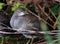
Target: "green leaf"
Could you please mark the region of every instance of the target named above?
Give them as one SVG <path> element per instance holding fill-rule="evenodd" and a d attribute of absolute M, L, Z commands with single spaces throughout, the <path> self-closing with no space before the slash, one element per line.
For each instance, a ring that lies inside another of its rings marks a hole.
<path fill-rule="evenodd" d="M 54 44 L 53 41 L 52 37 L 48 34 L 48 29 L 47 25 L 43 22 L 41 22 L 41 27 L 42 31 L 44 31 L 45 32 L 44 37 L 44 38 L 47 42 L 47 44 Z"/>
<path fill-rule="evenodd" d="M 60 6 L 59 4 L 52 5 L 52 9 L 51 7 L 53 13 L 56 15 L 58 14 L 58 9 Z"/>
<path fill-rule="evenodd" d="M 12 7 L 12 11 L 15 11 L 18 7 L 19 9 L 20 4 L 18 3 L 16 3 L 15 6 Z"/>
<path fill-rule="evenodd" d="M 2 42 L 2 38 L 0 36 L 0 44 Z"/>
<path fill-rule="evenodd" d="M 48 29 L 47 25 L 43 22 L 41 22 L 41 28 L 43 31 L 47 31 Z"/>
<path fill-rule="evenodd" d="M 58 12 L 59 15 L 57 19 L 58 23 L 57 27 L 58 29 L 57 37 L 58 39 L 58 44 L 60 44 L 60 7 L 57 9 L 59 9 Z"/>
<path fill-rule="evenodd" d="M 1 3 L 0 1 L 0 11 L 3 7 L 4 3 Z"/>
<path fill-rule="evenodd" d="M 20 3 L 20 8 L 26 9 L 25 8 L 27 7 L 25 5 Z"/>
<path fill-rule="evenodd" d="M 19 8 L 27 9 L 26 8 L 26 6 L 25 5 L 20 3 L 16 3 L 15 6 L 12 7 L 12 11 L 14 11 Z"/>

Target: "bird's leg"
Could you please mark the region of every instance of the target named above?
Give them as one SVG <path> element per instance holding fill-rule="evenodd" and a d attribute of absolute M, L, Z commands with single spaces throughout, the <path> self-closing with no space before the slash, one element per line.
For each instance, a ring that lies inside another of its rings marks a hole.
<path fill-rule="evenodd" d="M 31 40 L 31 43 L 29 44 L 33 44 L 34 39 L 34 35 Z"/>
<path fill-rule="evenodd" d="M 29 44 L 30 43 L 30 39 L 29 39 L 26 44 Z"/>

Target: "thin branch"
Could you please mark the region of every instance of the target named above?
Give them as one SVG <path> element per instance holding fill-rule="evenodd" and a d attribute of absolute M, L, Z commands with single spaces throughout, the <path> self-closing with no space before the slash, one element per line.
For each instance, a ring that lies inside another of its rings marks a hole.
<path fill-rule="evenodd" d="M 29 39 L 26 44 L 29 44 L 30 43 L 30 39 Z"/>
<path fill-rule="evenodd" d="M 49 7 L 48 3 L 47 2 L 46 0 L 45 3 L 46 5 L 44 6 L 48 7 L 49 11 L 51 12 L 55 19 L 56 19 L 56 16 L 55 15 Z M 52 1 L 55 2 L 54 0 Z"/>
<path fill-rule="evenodd" d="M 45 41 L 43 42 L 38 43 L 40 42 L 35 42 L 38 44 L 49 44 Z M 55 43 L 59 40 L 55 40 L 53 42 Z M 35 43 L 34 42 L 34 44 L 35 44 Z"/>
<path fill-rule="evenodd" d="M 12 28 L 1 22 L 0 23 L 1 24 L 7 27 L 3 27 L 3 28 L 8 29 L 12 29 Z"/>
<path fill-rule="evenodd" d="M 52 25 L 51 25 L 46 21 L 34 13 L 30 11 L 30 10 L 26 8 L 26 11 L 37 17 L 38 19 L 44 22 L 50 26 L 54 29 Z"/>
<path fill-rule="evenodd" d="M 48 17 L 54 24 L 54 22 L 48 15 L 39 4 L 36 6 Z"/>
<path fill-rule="evenodd" d="M 37 35 L 42 34 L 46 34 L 46 32 L 42 31 L 37 31 L 39 32 L 33 31 L 28 31 L 16 32 L 8 32 L 0 31 L 1 34 L 33 34 L 31 35 L 39 34 Z M 54 33 L 47 31 L 48 34 L 55 35 L 57 33 Z"/>

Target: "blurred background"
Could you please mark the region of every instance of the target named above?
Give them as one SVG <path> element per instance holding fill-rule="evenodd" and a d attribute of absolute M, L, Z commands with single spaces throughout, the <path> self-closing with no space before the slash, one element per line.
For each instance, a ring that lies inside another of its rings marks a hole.
<path fill-rule="evenodd" d="M 60 44 L 60 0 L 0 0 L 0 29 L 1 33 L 0 31 L 1 34 L 0 35 L 1 35 L 0 40 L 0 44 Z M 42 32 L 42 31 L 45 33 L 43 33 L 36 34 L 40 37 L 36 38 L 26 38 L 21 34 L 11 34 L 12 33 L 17 32 L 15 30 L 11 30 L 9 29 L 13 27 L 10 26 L 10 21 L 13 14 L 18 8 L 24 9 L 26 12 L 31 13 L 31 15 L 33 15 L 37 17 L 41 22 L 39 23 L 41 23 L 40 26 L 41 29 L 38 29 Z M 8 33 L 10 33 L 9 35 Z M 7 31 L 7 34 L 6 33 Z"/>

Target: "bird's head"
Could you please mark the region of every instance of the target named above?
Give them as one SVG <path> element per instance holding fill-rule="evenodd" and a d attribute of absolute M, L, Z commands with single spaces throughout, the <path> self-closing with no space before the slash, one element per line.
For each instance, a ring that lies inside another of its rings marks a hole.
<path fill-rule="evenodd" d="M 27 12 L 25 12 L 25 11 L 21 9 L 17 9 L 16 12 L 17 14 L 15 15 L 19 16 L 23 16 L 27 14 Z"/>

